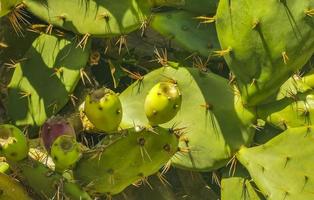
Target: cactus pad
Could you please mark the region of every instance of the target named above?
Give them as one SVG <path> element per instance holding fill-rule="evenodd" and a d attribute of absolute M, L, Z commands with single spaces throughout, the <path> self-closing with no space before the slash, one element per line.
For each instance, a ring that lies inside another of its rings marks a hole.
<path fill-rule="evenodd" d="M 227 80 L 211 73 L 202 73 L 198 69 L 186 68 L 179 66 L 178 68 L 168 67 L 163 67 L 145 75 L 143 80 L 139 80 L 121 93 L 120 97 L 124 113 L 121 125 L 124 128 L 133 126 L 133 124 L 140 125 L 149 124 L 143 108 L 145 97 L 153 86 L 159 82 L 166 81 L 175 81 L 178 85 L 182 94 L 182 103 L 181 108 L 174 119 L 161 126 L 168 127 L 176 123 L 178 127 L 185 128 L 185 137 L 180 142 L 180 147 L 189 149 L 189 153 L 178 153 L 172 160 L 173 164 L 178 167 L 196 170 L 203 171 L 219 168 L 226 164 L 234 151 L 235 151 L 242 145 L 250 143 L 254 134 L 254 130 L 251 125 L 254 123 L 254 115 L 249 111 L 242 107 L 241 101 L 238 97 L 233 95 L 233 90 Z"/>
<path fill-rule="evenodd" d="M 286 199 L 313 199 L 314 197 L 313 191 L 314 185 L 312 180 L 314 173 L 312 169 L 314 159 L 313 155 L 314 147 L 313 145 L 314 137 L 313 127 L 307 127 L 291 128 L 277 136 L 263 145 L 251 148 L 243 147 L 236 155 L 241 164 L 245 166 L 256 184 L 266 198 L 271 200 Z"/>
<path fill-rule="evenodd" d="M 71 0 L 67 1 L 59 0 L 48 0 L 44 1 L 32 0 L 26 0 L 25 3 L 29 11 L 30 11 L 35 15 L 44 20 L 48 23 L 65 29 L 77 33 L 85 35 L 102 36 L 107 37 L 125 34 L 140 28 L 146 19 L 146 15 L 149 14 L 149 8 L 146 0 L 124 0 L 120 1 L 112 0 L 107 1 L 97 0 Z"/>
<path fill-rule="evenodd" d="M 217 55 L 224 56 L 229 66 L 237 79 L 237 82 L 244 98 L 245 103 L 251 105 L 255 105 L 263 103 L 276 92 L 283 83 L 296 71 L 302 67 L 310 58 L 314 52 L 314 24 L 310 12 L 314 7 L 314 1 L 302 0 L 297 1 L 291 0 L 266 1 L 262 0 L 239 0 L 235 1 L 225 0 L 220 0 L 216 16 L 216 24 L 218 35 L 222 49 Z"/>
<path fill-rule="evenodd" d="M 25 60 L 16 64 L 14 73 L 8 88 L 8 97 L 7 102 L 9 115 L 17 125 L 42 125 L 46 119 L 57 112 L 66 104 L 76 85 L 80 78 L 80 69 L 84 67 L 88 59 L 89 54 L 88 49 L 88 45 L 84 52 L 81 48 L 76 48 L 76 44 L 68 38 L 59 37 L 52 35 L 42 34 L 35 40 L 25 56 Z"/>
<path fill-rule="evenodd" d="M 171 157 L 178 151 L 178 141 L 176 131 L 172 129 L 166 129 L 157 127 L 153 128 L 136 127 L 124 130 L 124 131 L 119 138 L 112 141 L 104 140 L 101 145 L 89 152 L 85 152 L 82 159 L 77 164 L 76 168 L 74 168 L 74 177 L 78 180 L 85 186 L 86 190 L 95 195 L 99 195 L 103 194 L 112 195 L 119 193 L 128 186 L 133 183 L 140 180 L 145 181 L 146 177 L 155 173 L 168 162 Z"/>

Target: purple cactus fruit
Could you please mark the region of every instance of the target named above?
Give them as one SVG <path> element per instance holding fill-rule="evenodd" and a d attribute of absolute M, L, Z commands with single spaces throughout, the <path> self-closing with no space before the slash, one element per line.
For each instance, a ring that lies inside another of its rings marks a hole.
<path fill-rule="evenodd" d="M 41 135 L 43 143 L 47 151 L 50 152 L 52 144 L 59 136 L 64 135 L 70 135 L 74 136 L 74 139 L 76 136 L 75 131 L 73 127 L 70 122 L 66 119 L 60 116 L 54 116 L 50 118 L 43 124 L 41 131 Z"/>

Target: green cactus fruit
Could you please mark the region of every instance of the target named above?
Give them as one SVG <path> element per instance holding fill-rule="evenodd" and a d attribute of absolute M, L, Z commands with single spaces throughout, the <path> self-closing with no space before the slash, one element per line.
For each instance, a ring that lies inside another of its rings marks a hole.
<path fill-rule="evenodd" d="M 10 163 L 10 165 L 15 174 L 18 178 L 20 180 L 30 188 L 32 192 L 36 193 L 42 199 L 54 199 L 57 197 L 61 199 L 86 200 L 93 200 L 74 180 L 69 180 L 65 178 L 59 174 L 53 171 L 42 163 L 36 160 L 29 158 L 18 162 Z"/>
<path fill-rule="evenodd" d="M 266 198 L 270 200 L 287 199 L 301 200 L 302 199 L 314 199 L 314 195 L 313 191 L 314 187 L 314 182 L 312 181 L 314 174 L 312 166 L 314 161 L 313 156 L 314 147 L 313 143 L 314 139 L 314 134 L 312 125 L 306 127 L 290 128 L 269 141 L 267 143 L 260 146 L 249 148 L 243 147 L 236 155 L 237 159 L 246 167 L 255 183 Z"/>
<path fill-rule="evenodd" d="M 9 124 L 2 124 L 4 125 L 0 125 L 0 156 L 2 156 L 6 157 L 6 159 L 14 161 L 18 161 L 23 159 L 27 157 L 28 153 L 28 144 L 27 140 L 25 136 L 22 132 L 21 130 L 14 126 Z"/>
<path fill-rule="evenodd" d="M 225 0 L 220 0 L 216 16 L 216 25 L 218 36 L 222 49 L 216 55 L 224 57 L 231 70 L 236 77 L 237 83 L 244 99 L 244 103 L 252 106 L 260 104 L 267 103 L 270 97 L 276 93 L 279 88 L 294 72 L 303 67 L 306 62 L 310 59 L 314 52 L 314 27 L 313 18 L 311 13 L 314 7 L 314 1 L 310 0 L 280 0 L 276 1 L 252 0 L 239 0 L 235 1 Z"/>
<path fill-rule="evenodd" d="M 15 7 L 16 6 L 23 1 L 21 0 L 1 0 L 0 3 L 0 17 L 1 17 L 11 12 Z"/>
<path fill-rule="evenodd" d="M 170 160 L 170 159 L 178 150 L 178 136 L 180 133 L 175 129 L 167 129 L 158 127 L 150 128 L 137 126 L 134 128 L 122 130 L 124 132 L 118 135 L 122 137 L 115 136 L 115 139 L 111 140 L 105 138 L 98 147 L 84 153 L 82 158 L 77 164 L 73 171 L 75 179 L 80 181 L 89 193 L 97 196 L 105 194 L 112 195 L 119 193 L 133 183 L 140 180 L 145 181 L 146 177 L 155 173 Z"/>
<path fill-rule="evenodd" d="M 174 118 L 177 113 L 180 109 L 182 100 L 182 96 L 180 92 L 177 84 L 169 82 L 162 82 L 158 83 L 151 89 L 146 97 L 144 105 L 145 111 L 145 113 L 151 125 L 156 125 L 165 123 L 169 121 L 173 118 Z"/>
<path fill-rule="evenodd" d="M 44 1 L 32 0 L 25 0 L 24 2 L 28 10 L 35 15 L 48 23 L 62 28 L 78 34 L 82 34 L 86 36 L 109 37 L 126 34 L 140 28 L 145 22 L 146 16 L 150 14 L 149 4 L 147 0 L 122 0 L 118 1 L 114 0 L 110 0 L 105 2 L 100 0 L 73 0 L 69 1 L 57 0 L 48 0 Z"/>
<path fill-rule="evenodd" d="M 145 97 L 156 83 L 172 80 L 176 82 L 182 94 L 182 102 L 181 109 L 173 119 L 167 123 L 160 125 L 163 127 L 169 127 L 175 124 L 186 128 L 186 132 L 179 145 L 182 148 L 189 148 L 189 152 L 185 153 L 181 152 L 172 158 L 172 164 L 181 168 L 202 171 L 217 169 L 223 167 L 240 147 L 242 145 L 251 144 L 255 131 L 255 120 L 254 112 L 243 107 L 240 97 L 238 95 L 234 95 L 234 91 L 226 79 L 211 73 L 206 73 L 194 68 L 184 67 L 181 65 L 177 64 L 178 67 L 163 67 L 155 70 L 145 75 L 143 79 L 135 82 L 120 94 L 120 98 L 124 112 L 121 124 L 121 128 L 128 128 L 134 126 L 134 124 L 144 126 L 149 123 L 143 108 L 145 101 Z"/>
<path fill-rule="evenodd" d="M 14 199 L 23 200 L 32 200 L 27 193 L 27 192 L 20 183 L 15 180 L 6 174 L 0 173 L 0 199 L 3 200 L 16 200 Z"/>
<path fill-rule="evenodd" d="M 84 111 L 87 117 L 92 124 L 98 129 L 107 132 L 112 132 L 117 130 L 120 124 L 122 117 L 122 107 L 118 95 L 111 90 L 106 88 L 101 88 L 92 92 L 86 96 L 84 107 Z"/>
<path fill-rule="evenodd" d="M 51 147 L 51 152 L 50 154 L 55 164 L 55 167 L 56 171 L 60 171 L 61 172 L 67 169 L 73 168 L 74 166 L 81 157 L 81 148 L 79 144 L 76 140 L 74 136 L 68 135 L 62 135 L 57 138 L 53 143 Z"/>
<path fill-rule="evenodd" d="M 190 52 L 194 53 L 196 52 L 205 57 L 213 55 L 215 51 L 219 50 L 220 46 L 218 38 L 214 24 L 200 24 L 196 18 L 197 16 L 190 13 L 186 11 L 180 10 L 182 11 L 174 11 L 170 12 L 158 13 L 154 14 L 151 23 L 152 28 L 157 31 L 164 36 L 175 41 Z M 211 56 L 212 59 L 222 59 L 220 58 Z"/>
<path fill-rule="evenodd" d="M 77 44 L 73 42 L 70 36 L 60 36 L 45 34 L 43 33 L 35 40 L 30 48 L 24 56 L 26 59 L 22 60 L 14 65 L 14 74 L 8 86 L 8 96 L 6 100 L 7 104 L 8 114 L 16 125 L 35 125 L 40 126 L 50 117 L 58 112 L 68 101 L 74 90 L 77 83 L 80 79 L 80 71 L 87 63 L 89 56 L 89 51 L 90 45 L 86 46 L 85 50 L 80 48 L 76 48 Z"/>

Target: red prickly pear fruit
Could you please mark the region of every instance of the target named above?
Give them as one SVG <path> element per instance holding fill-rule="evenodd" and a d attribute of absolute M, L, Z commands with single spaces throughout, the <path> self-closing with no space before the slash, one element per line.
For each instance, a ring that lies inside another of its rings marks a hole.
<path fill-rule="evenodd" d="M 165 123 L 169 121 L 173 118 L 175 117 L 181 106 L 182 98 L 182 96 L 176 83 L 168 82 L 161 82 L 157 84 L 151 89 L 146 97 L 144 106 L 145 112 L 146 115 L 151 125 L 156 125 Z"/>
<path fill-rule="evenodd" d="M 62 135 L 57 138 L 53 143 L 51 147 L 51 152 L 50 154 L 55 164 L 55 170 L 61 172 L 67 169 L 73 168 L 76 163 L 81 157 L 82 153 L 82 149 L 80 145 L 76 140 L 74 136 L 70 135 Z"/>
<path fill-rule="evenodd" d="M 66 135 L 70 135 L 74 137 L 76 137 L 75 131 L 73 127 L 70 122 L 66 119 L 60 116 L 54 116 L 50 118 L 43 124 L 41 131 L 41 137 L 44 145 L 47 151 L 50 152 L 51 147 L 53 143 L 59 136 Z"/>
<path fill-rule="evenodd" d="M 2 156 L 6 157 L 6 159 L 13 161 L 18 161 L 22 160 L 28 156 L 29 146 L 28 147 L 28 142 L 26 137 L 21 130 L 14 126 L 9 124 L 2 124 L 4 125 L 0 125 L 0 156 Z"/>
<path fill-rule="evenodd" d="M 111 90 L 106 88 L 101 88 L 92 92 L 86 96 L 84 107 L 84 111 L 87 117 L 92 124 L 98 129 L 105 132 L 109 133 L 117 130 L 119 126 L 122 119 L 122 105 L 118 96 L 118 95 Z"/>

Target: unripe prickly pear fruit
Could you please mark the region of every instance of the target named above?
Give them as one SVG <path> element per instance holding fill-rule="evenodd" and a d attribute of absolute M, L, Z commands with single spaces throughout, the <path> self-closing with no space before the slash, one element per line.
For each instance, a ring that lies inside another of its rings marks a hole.
<path fill-rule="evenodd" d="M 181 106 L 182 98 L 182 96 L 177 85 L 177 84 L 170 82 L 161 82 L 157 84 L 149 91 L 149 93 L 145 100 L 145 104 L 144 106 L 146 115 L 151 125 L 156 125 L 165 123 L 169 121 L 173 118 L 175 117 Z"/>
<path fill-rule="evenodd" d="M 51 152 L 50 154 L 55 164 L 55 170 L 61 172 L 67 169 L 72 168 L 79 159 L 80 159 L 81 155 L 81 149 L 80 145 L 76 140 L 74 136 L 70 135 L 62 135 L 57 138 L 53 143 L 51 147 Z"/>
<path fill-rule="evenodd" d="M 105 88 L 101 88 L 92 92 L 86 96 L 85 103 L 84 111 L 87 117 L 94 126 L 98 129 L 107 132 L 111 132 L 117 130 L 118 127 L 122 119 L 122 106 L 118 96 L 112 90 Z"/>
<path fill-rule="evenodd" d="M 74 137 L 76 136 L 75 131 L 73 127 L 70 122 L 66 119 L 60 116 L 54 116 L 52 117 L 46 121 L 42 127 L 41 131 L 41 135 L 43 143 L 47 151 L 50 152 L 51 147 L 54 142 L 59 136 L 64 135 L 70 135 Z"/>
<path fill-rule="evenodd" d="M 19 161 L 27 157 L 29 148 L 27 140 L 25 136 L 22 132 L 21 130 L 14 126 L 9 124 L 3 124 L 5 125 L 0 125 L 0 156 L 2 156 L 6 157 L 6 159 L 13 161 Z"/>

